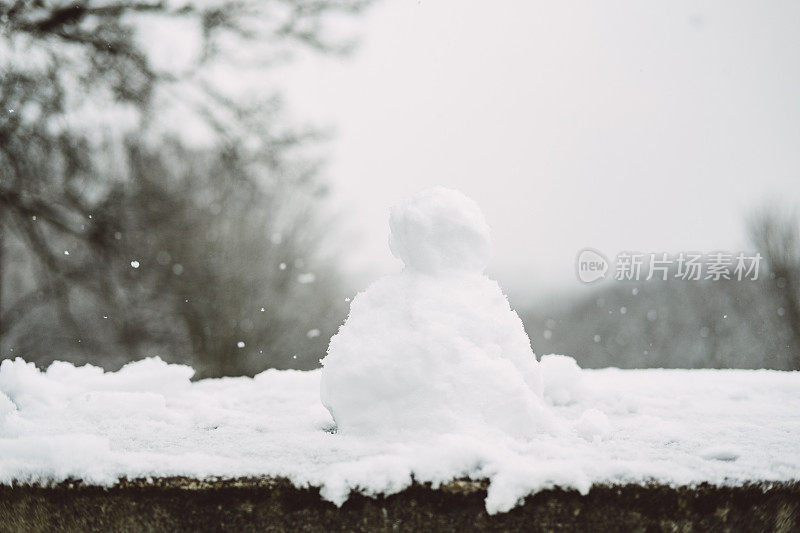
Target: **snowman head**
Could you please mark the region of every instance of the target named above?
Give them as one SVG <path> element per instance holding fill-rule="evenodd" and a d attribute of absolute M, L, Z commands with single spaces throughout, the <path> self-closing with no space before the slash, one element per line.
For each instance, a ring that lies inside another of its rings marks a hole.
<path fill-rule="evenodd" d="M 477 203 L 460 192 L 442 187 L 434 187 L 419 192 L 394 206 L 391 211 L 389 223 L 390 227 L 389 243 L 392 254 L 403 262 L 410 269 L 431 274 L 449 271 L 481 273 L 487 265 L 491 254 L 490 230 Z"/>

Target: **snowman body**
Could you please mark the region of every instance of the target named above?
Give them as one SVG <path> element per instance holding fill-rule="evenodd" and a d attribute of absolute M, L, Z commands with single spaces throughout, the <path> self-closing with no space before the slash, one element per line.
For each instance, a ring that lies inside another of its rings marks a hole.
<path fill-rule="evenodd" d="M 530 436 L 549 425 L 549 417 L 543 406 L 541 373 L 521 321 L 496 283 L 482 274 L 490 255 L 489 230 L 476 203 L 459 192 L 436 187 L 421 192 L 393 208 L 390 220 L 390 248 L 406 266 L 401 273 L 384 277 L 354 298 L 347 320 L 331 340 L 322 370 L 321 399 L 342 432 L 485 432 L 488 427 L 518 437 Z"/>

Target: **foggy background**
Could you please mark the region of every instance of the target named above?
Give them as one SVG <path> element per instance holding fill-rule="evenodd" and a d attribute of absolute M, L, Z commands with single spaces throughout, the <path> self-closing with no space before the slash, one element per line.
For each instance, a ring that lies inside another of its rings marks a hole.
<path fill-rule="evenodd" d="M 800 199 L 800 6 L 795 2 L 636 2 L 586 3 L 409 1 L 188 1 L 178 2 L 0 2 L 0 357 L 20 356 L 44 366 L 56 358 L 112 368 L 150 354 L 194 365 L 200 376 L 252 374 L 267 368 L 314 368 L 347 311 L 347 299 L 382 274 L 400 269 L 386 246 L 390 204 L 434 183 L 457 188 L 478 200 L 494 233 L 494 258 L 489 269 L 523 319 L 537 355 L 556 352 L 575 356 L 581 366 L 800 368 L 800 247 L 796 209 Z M 759 281 L 578 282 L 575 273 L 575 255 L 589 246 L 613 258 L 619 251 L 761 253 L 765 258 Z"/>

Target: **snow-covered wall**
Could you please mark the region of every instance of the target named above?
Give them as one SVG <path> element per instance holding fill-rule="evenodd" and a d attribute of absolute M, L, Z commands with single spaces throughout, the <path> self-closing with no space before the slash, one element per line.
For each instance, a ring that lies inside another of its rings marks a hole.
<path fill-rule="evenodd" d="M 375 496 L 399 493 L 416 482 L 438 487 L 455 479 L 487 480 L 483 504 L 490 515 L 511 510 L 527 496 L 556 486 L 587 493 L 593 485 L 655 482 L 668 487 L 707 483 L 723 487 L 762 482 L 795 482 L 800 479 L 800 372 L 709 370 L 582 370 L 563 357 L 542 357 L 545 402 L 562 424 L 559 431 L 520 440 L 502 433 L 462 434 L 452 430 L 410 435 L 400 432 L 375 436 L 337 432 L 330 415 L 319 400 L 320 372 L 267 371 L 252 378 L 226 378 L 191 382 L 192 369 L 154 359 L 141 360 L 111 374 L 95 367 L 55 363 L 44 372 L 20 359 L 0 363 L 0 484 L 25 483 L 49 484 L 78 478 L 88 485 L 112 486 L 121 479 L 185 476 L 196 479 L 248 477 L 287 478 L 297 487 L 318 487 L 323 498 L 339 506 L 355 495 Z"/>

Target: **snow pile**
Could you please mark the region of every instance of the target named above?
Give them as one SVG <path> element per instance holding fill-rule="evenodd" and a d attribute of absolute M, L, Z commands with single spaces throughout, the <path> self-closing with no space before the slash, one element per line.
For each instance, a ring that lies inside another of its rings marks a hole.
<path fill-rule="evenodd" d="M 543 430 L 557 430 L 557 424 L 543 404 L 540 372 L 523 325 L 497 284 L 482 274 L 490 255 L 489 229 L 477 204 L 459 192 L 438 187 L 426 190 L 393 207 L 390 218 L 390 248 L 405 265 L 403 272 L 379 280 L 353 300 L 348 319 L 331 341 L 323 363 L 321 398 L 342 433 L 370 434 L 380 431 L 395 434 L 417 432 L 484 434 L 488 427 L 516 437 L 530 437 Z"/>
<path fill-rule="evenodd" d="M 585 411 L 574 425 L 577 434 L 587 440 L 592 441 L 607 438 L 611 433 L 611 426 L 605 414 L 598 410 L 590 408 Z"/>
<path fill-rule="evenodd" d="M 692 370 L 582 370 L 584 387 L 574 403 L 549 407 L 573 429 L 556 434 L 542 432 L 529 439 L 517 439 L 488 430 L 481 435 L 442 431 L 423 441 L 398 434 L 360 435 L 334 432 L 330 415 L 318 401 L 321 372 L 267 371 L 253 378 L 228 378 L 189 382 L 192 369 L 152 359 L 131 363 L 116 373 L 103 373 L 100 368 L 55 363 L 45 372 L 20 359 L 0 363 L 0 483 L 60 481 L 76 477 L 88 483 L 110 485 L 122 477 L 190 476 L 194 477 L 285 476 L 299 486 L 319 486 L 324 497 L 341 505 L 353 489 L 366 494 L 395 493 L 415 481 L 437 484 L 461 477 L 490 480 L 486 508 L 491 512 L 507 511 L 530 493 L 556 485 L 586 491 L 592 483 L 637 482 L 734 484 L 757 480 L 776 481 L 800 480 L 800 372 Z"/>
<path fill-rule="evenodd" d="M 583 386 L 581 370 L 573 357 L 551 354 L 542 356 L 540 364 L 545 380 L 544 396 L 551 402 L 557 405 L 566 405 L 574 402 L 579 399 Z"/>

